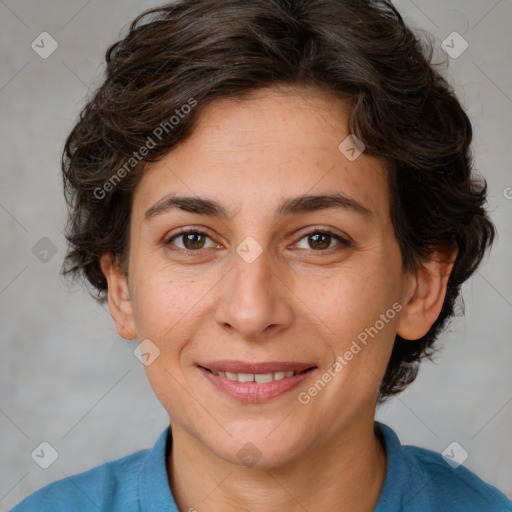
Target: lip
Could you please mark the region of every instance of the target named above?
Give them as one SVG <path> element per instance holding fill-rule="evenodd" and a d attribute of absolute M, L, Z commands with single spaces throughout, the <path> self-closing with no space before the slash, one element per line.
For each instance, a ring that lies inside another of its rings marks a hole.
<path fill-rule="evenodd" d="M 273 362 L 247 363 L 242 361 L 230 360 L 226 360 L 224 361 L 215 361 L 198 364 L 198 366 L 212 370 L 221 371 L 227 371 L 235 373 L 266 373 L 284 371 L 293 371 L 300 372 L 312 367 L 316 367 L 316 365 L 312 363 L 294 362 Z"/>
<path fill-rule="evenodd" d="M 197 365 L 200 371 L 216 390 L 239 402 L 256 403 L 266 402 L 290 392 L 313 374 L 317 368 L 315 365 L 305 363 L 283 362 L 248 363 L 237 361 L 218 361 Z M 209 370 L 226 371 L 234 373 L 267 373 L 292 370 L 300 373 L 294 376 L 263 383 L 234 381 L 213 373 Z"/>

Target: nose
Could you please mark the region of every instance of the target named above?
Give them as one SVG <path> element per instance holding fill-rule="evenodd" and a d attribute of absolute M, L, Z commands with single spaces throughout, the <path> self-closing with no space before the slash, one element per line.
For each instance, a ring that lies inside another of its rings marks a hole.
<path fill-rule="evenodd" d="M 290 302 L 290 291 L 277 273 L 271 269 L 268 254 L 265 250 L 257 259 L 249 263 L 239 256 L 235 255 L 234 267 L 223 282 L 222 297 L 216 311 L 216 320 L 221 327 L 237 333 L 243 339 L 255 341 L 259 340 L 271 333 L 278 333 L 285 329 L 292 323 L 292 308 Z"/>

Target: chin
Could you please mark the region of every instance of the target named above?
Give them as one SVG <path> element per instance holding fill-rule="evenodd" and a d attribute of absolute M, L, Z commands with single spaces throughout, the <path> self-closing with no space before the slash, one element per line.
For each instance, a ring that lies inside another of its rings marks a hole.
<path fill-rule="evenodd" d="M 278 428 L 274 432 L 270 429 L 260 427 L 259 429 L 253 428 L 246 428 L 241 436 L 233 435 L 233 439 L 226 435 L 225 444 L 209 447 L 218 457 L 231 464 L 243 467 L 265 469 L 275 469 L 289 465 L 306 449 L 307 440 L 305 434 L 301 436 L 297 432 L 292 435 L 285 431 L 277 433 Z"/>

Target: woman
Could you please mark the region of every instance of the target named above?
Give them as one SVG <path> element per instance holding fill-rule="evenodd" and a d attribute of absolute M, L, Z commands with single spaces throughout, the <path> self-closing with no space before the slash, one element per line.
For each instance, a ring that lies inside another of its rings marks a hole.
<path fill-rule="evenodd" d="M 499 491 L 460 465 L 456 446 L 446 457 L 419 447 L 402 447 L 393 430 L 375 420 L 376 405 L 408 386 L 451 315 L 462 284 L 473 274 L 496 233 L 485 211 L 486 186 L 472 175 L 470 121 L 447 83 L 433 67 L 428 52 L 389 1 L 321 0 L 189 0 L 166 5 L 143 14 L 133 22 L 128 35 L 107 50 L 107 75 L 67 139 L 63 157 L 63 171 L 70 216 L 65 273 L 86 277 L 100 302 L 107 300 L 116 329 L 123 338 L 140 340 L 138 354 L 153 389 L 171 421 L 151 450 L 138 452 L 51 484 L 14 507 L 15 512 L 73 510 L 133 511 L 330 510 L 357 511 L 511 511 L 512 503 Z"/>

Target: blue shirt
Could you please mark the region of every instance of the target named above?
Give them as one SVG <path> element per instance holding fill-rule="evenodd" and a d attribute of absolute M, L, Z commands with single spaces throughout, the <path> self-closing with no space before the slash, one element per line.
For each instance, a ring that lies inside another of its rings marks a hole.
<path fill-rule="evenodd" d="M 140 451 L 116 460 L 105 463 L 92 469 L 54 482 L 31 494 L 11 510 L 11 512 L 80 512 L 91 511 L 114 512 L 179 512 L 170 490 L 166 468 L 166 459 L 172 443 L 171 429 L 167 427 L 158 438 L 152 449 Z M 437 452 L 413 446 L 402 446 L 394 430 L 379 422 L 375 422 L 376 431 L 383 441 L 387 456 L 387 465 L 384 485 L 375 512 L 512 512 L 512 502 L 496 488 L 484 482 L 473 473 L 462 466 L 453 469 Z"/>

